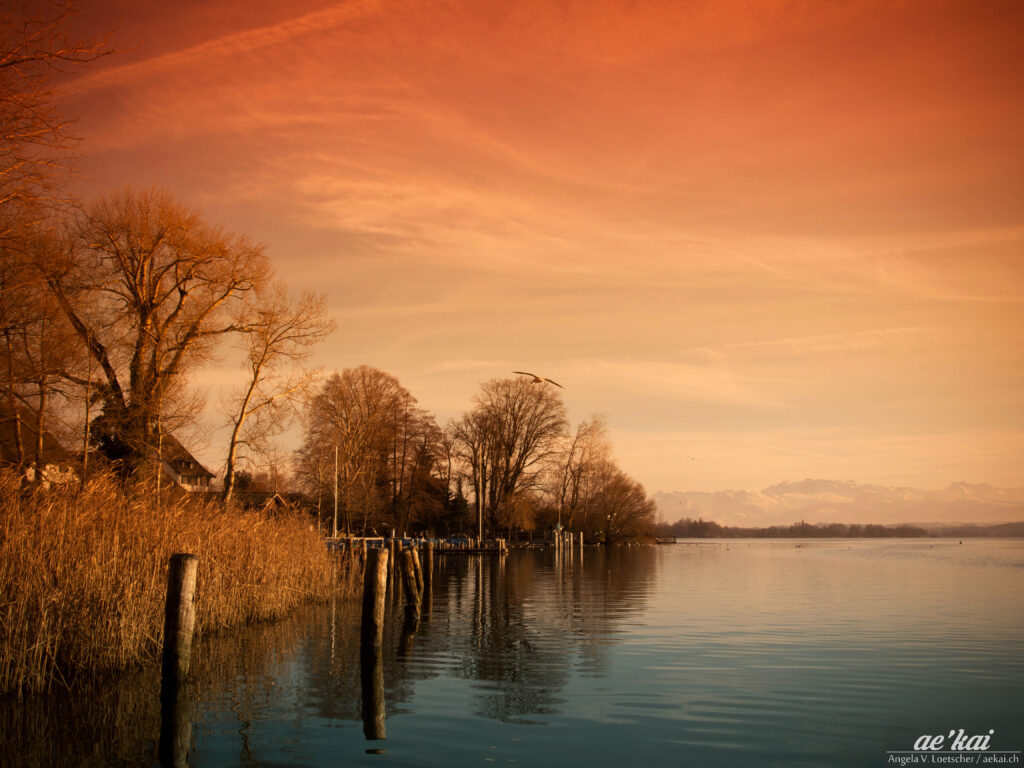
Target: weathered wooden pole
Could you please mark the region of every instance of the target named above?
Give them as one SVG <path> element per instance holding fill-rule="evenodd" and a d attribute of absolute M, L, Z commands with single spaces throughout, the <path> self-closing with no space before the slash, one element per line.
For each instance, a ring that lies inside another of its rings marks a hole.
<path fill-rule="evenodd" d="M 370 549 L 368 553 L 364 575 L 364 584 L 362 614 L 361 635 L 363 645 L 377 646 L 382 644 L 389 555 L 386 549 Z"/>
<path fill-rule="evenodd" d="M 414 611 L 418 620 L 420 597 L 418 590 L 417 580 L 415 572 L 414 553 L 412 549 L 405 549 L 402 554 L 402 564 L 404 587 L 407 594 L 407 603 Z"/>
<path fill-rule="evenodd" d="M 391 598 L 396 602 L 400 601 L 401 593 L 401 559 L 397 544 L 392 532 L 386 543 L 389 554 L 389 565 L 387 586 L 391 593 Z"/>
<path fill-rule="evenodd" d="M 167 597 L 165 606 L 164 639 L 162 662 L 162 684 L 166 690 L 185 681 L 189 675 L 191 649 L 195 620 L 195 593 L 198 558 L 191 554 L 173 554 L 169 560 Z"/>
<path fill-rule="evenodd" d="M 423 566 L 423 587 L 425 595 L 429 595 L 431 591 L 434 556 L 434 543 L 430 541 L 425 541 L 423 547 L 424 547 Z"/>
<path fill-rule="evenodd" d="M 362 713 L 364 735 L 368 741 L 385 739 L 385 705 L 383 675 L 383 656 L 382 647 L 385 607 L 388 579 L 389 552 L 387 548 L 375 549 L 367 549 L 367 557 L 365 565 L 361 631 L 361 667 Z"/>
<path fill-rule="evenodd" d="M 419 598 L 422 598 L 424 590 L 424 580 L 421 562 L 419 555 L 418 548 L 414 546 L 411 546 L 409 551 L 412 553 L 412 557 L 414 569 L 414 574 L 416 578 L 417 593 Z"/>
<path fill-rule="evenodd" d="M 186 766 L 191 734 L 191 721 L 188 711 L 188 698 L 180 691 L 189 676 L 191 649 L 195 620 L 195 593 L 198 558 L 190 554 L 173 554 L 170 559 L 168 569 L 168 584 L 165 612 L 161 686 L 161 724 L 158 751 L 161 764 L 177 768 Z"/>
<path fill-rule="evenodd" d="M 423 546 L 424 547 L 422 565 L 423 584 L 422 607 L 425 617 L 429 620 L 432 613 L 432 580 L 434 556 L 434 542 L 426 541 Z"/>

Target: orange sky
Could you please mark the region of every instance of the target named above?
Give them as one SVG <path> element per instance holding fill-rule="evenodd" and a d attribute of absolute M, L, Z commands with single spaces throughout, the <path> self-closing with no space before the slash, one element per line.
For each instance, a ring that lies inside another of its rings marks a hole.
<path fill-rule="evenodd" d="M 90 28 L 120 27 L 114 42 L 133 51 L 100 63 L 68 86 L 68 112 L 78 115 L 88 192 L 127 183 L 165 186 L 218 222 L 265 242 L 280 274 L 294 287 L 325 291 L 340 328 L 317 358 L 328 371 L 365 363 L 390 371 L 442 422 L 464 410 L 482 380 L 531 369 L 562 382 L 573 419 L 605 413 L 621 465 L 653 491 L 753 487 L 810 476 L 937 488 L 955 480 L 1024 486 L 1024 4 L 1011 0 L 845 2 L 709 0 L 490 2 L 150 2 L 92 0 L 84 4 Z M 226 364 L 201 376 L 210 387 L 242 372 Z M 204 454 L 213 466 L 223 449 L 217 436 Z"/>

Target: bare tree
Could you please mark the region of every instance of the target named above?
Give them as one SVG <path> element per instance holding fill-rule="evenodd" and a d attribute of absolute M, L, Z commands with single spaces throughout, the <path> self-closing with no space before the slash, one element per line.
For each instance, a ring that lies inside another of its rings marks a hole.
<path fill-rule="evenodd" d="M 244 330 L 237 320 L 237 306 L 266 280 L 269 267 L 262 249 L 243 236 L 232 235 L 207 223 L 199 213 L 180 204 L 163 192 L 126 190 L 104 197 L 88 208 L 78 220 L 70 249 L 40 264 L 62 311 L 96 363 L 103 405 L 102 438 L 111 450 L 122 454 L 132 468 L 139 468 L 159 447 L 163 416 L 183 383 L 182 374 L 209 354 L 215 343 L 227 334 Z"/>
<path fill-rule="evenodd" d="M 586 525 L 589 532 L 598 536 L 606 544 L 639 539 L 651 535 L 654 529 L 656 506 L 654 500 L 648 497 L 642 485 L 628 476 L 609 459 L 600 463 L 595 474 L 595 487 L 593 497 L 587 512 Z"/>
<path fill-rule="evenodd" d="M 44 439 L 50 431 L 49 416 L 54 407 L 69 399 L 74 389 L 69 380 L 81 365 L 81 348 L 70 326 L 60 312 L 42 277 L 33 265 L 33 254 L 60 246 L 54 233 L 36 232 L 31 239 L 17 243 L 0 240 L 0 381 L 2 420 L 9 423 L 8 432 L 13 435 L 12 445 L 7 448 L 8 458 L 22 474 L 30 466 L 35 468 L 34 475 L 36 482 L 42 482 Z"/>
<path fill-rule="evenodd" d="M 285 428 L 289 415 L 285 407 L 294 404 L 313 380 L 313 374 L 297 366 L 311 354 L 313 346 L 333 330 L 334 324 L 327 316 L 324 297 L 305 292 L 296 299 L 290 298 L 284 285 L 278 282 L 261 296 L 243 319 L 248 383 L 234 401 L 224 480 L 224 499 L 229 502 L 234 491 L 237 452 L 240 447 L 257 450 L 265 449 L 266 440 Z"/>
<path fill-rule="evenodd" d="M 557 501 L 559 519 L 569 530 L 576 530 L 578 514 L 582 520 L 586 515 L 593 493 L 595 475 L 602 464 L 609 460 L 610 448 L 607 438 L 607 427 L 602 417 L 596 415 L 580 423 L 575 432 L 566 439 L 563 452 L 559 458 L 559 467 L 556 475 L 558 486 L 554 494 Z"/>
<path fill-rule="evenodd" d="M 479 394 L 475 396 L 473 408 L 451 426 L 473 486 L 480 536 L 482 532 L 485 516 L 490 524 L 497 524 L 505 504 L 511 504 L 516 494 L 541 487 L 540 479 L 558 453 L 558 442 L 567 428 L 565 407 L 557 390 L 519 378 L 491 380 L 483 385 Z"/>
<path fill-rule="evenodd" d="M 54 87 L 63 74 L 112 52 L 104 40 L 75 40 L 68 29 L 75 10 L 70 3 L 30 3 L 23 0 L 5 4 L 0 12 L 0 239 L 6 239 L 23 223 L 26 210 L 40 211 L 56 201 L 66 176 L 66 154 L 76 143 L 69 131 L 71 123 L 61 112 Z"/>
<path fill-rule="evenodd" d="M 317 478 L 337 502 L 347 531 L 388 523 L 406 529 L 417 515 L 433 506 L 433 497 L 440 494 L 434 475 L 441 434 L 431 415 L 416 407 L 416 399 L 391 375 L 369 366 L 360 366 L 330 376 L 306 407 L 304 444 L 296 455 L 300 475 L 308 480 Z M 337 479 L 337 497 L 333 495 L 335 475 Z M 321 469 L 325 464 L 328 469 L 326 478 Z M 336 534 L 338 521 L 331 527 Z"/>
<path fill-rule="evenodd" d="M 312 461 L 323 457 L 334 458 L 334 483 L 328 483 L 333 501 L 344 517 L 346 531 L 351 531 L 355 515 L 361 513 L 360 527 L 366 528 L 381 510 L 382 502 L 378 490 L 378 481 L 385 469 L 385 463 L 391 448 L 391 428 L 403 388 L 393 376 L 367 366 L 360 366 L 329 377 L 306 408 L 306 436 L 301 455 Z M 339 520 L 335 517 L 332 528 L 333 535 L 337 534 Z"/>

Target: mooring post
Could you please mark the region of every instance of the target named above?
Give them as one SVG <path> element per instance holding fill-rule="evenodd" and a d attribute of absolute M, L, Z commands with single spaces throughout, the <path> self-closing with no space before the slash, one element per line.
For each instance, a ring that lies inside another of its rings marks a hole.
<path fill-rule="evenodd" d="M 434 555 L 434 543 L 431 541 L 425 541 L 423 547 L 424 547 L 423 568 L 423 587 L 426 594 L 431 593 L 432 578 Z"/>
<path fill-rule="evenodd" d="M 404 587 L 407 594 L 407 603 L 416 614 L 418 620 L 420 596 L 419 597 L 414 561 L 414 552 L 410 549 L 405 549 L 402 554 L 402 566 L 404 581 Z"/>
<path fill-rule="evenodd" d="M 191 647 L 195 621 L 195 593 L 198 558 L 191 554 L 175 554 L 170 557 L 168 572 L 168 587 L 165 607 L 164 640 L 162 663 L 162 687 L 166 691 L 185 681 L 189 675 Z"/>
<path fill-rule="evenodd" d="M 411 545 L 410 550 L 412 557 L 414 569 L 414 574 L 416 578 L 417 594 L 420 599 L 424 591 L 424 580 L 421 562 L 419 555 L 418 549 L 415 545 Z"/>
<path fill-rule="evenodd" d="M 364 574 L 364 583 L 361 634 L 363 644 L 373 646 L 382 644 L 389 555 L 386 549 L 369 549 Z"/>
<path fill-rule="evenodd" d="M 423 608 L 423 612 L 428 621 L 432 613 L 432 579 L 434 555 L 434 543 L 430 541 L 426 541 L 423 546 L 424 548 L 422 565 L 423 583 L 423 593 L 422 598 Z"/>
<path fill-rule="evenodd" d="M 387 583 L 388 587 L 391 591 L 392 599 L 397 602 L 401 599 L 401 560 L 398 549 L 398 544 L 392 531 L 387 541 L 387 546 L 389 553 L 389 569 L 387 573 L 388 579 Z"/>
<path fill-rule="evenodd" d="M 362 718 L 366 740 L 379 740 L 385 738 L 385 706 L 383 676 L 383 658 L 382 645 L 386 596 L 388 581 L 389 549 L 368 549 L 365 565 L 361 631 L 361 664 Z"/>

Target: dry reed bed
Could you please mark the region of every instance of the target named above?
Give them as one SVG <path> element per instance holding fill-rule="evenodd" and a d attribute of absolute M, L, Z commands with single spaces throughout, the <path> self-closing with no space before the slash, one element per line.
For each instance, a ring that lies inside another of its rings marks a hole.
<path fill-rule="evenodd" d="M 120 670 L 156 660 L 161 649 L 167 562 L 173 552 L 190 552 L 199 556 L 196 629 L 199 634 L 281 617 L 302 604 L 321 599 L 352 583 L 352 573 L 344 573 L 304 516 L 229 509 L 183 497 L 157 505 L 150 493 L 127 493 L 109 479 L 94 480 L 80 493 L 53 492 L 22 496 L 15 479 L 0 477 L 0 693 L 46 690 L 55 683 L 68 686 L 77 674 Z"/>

